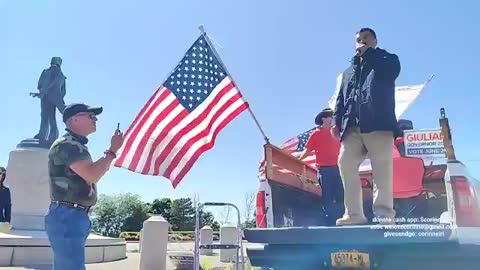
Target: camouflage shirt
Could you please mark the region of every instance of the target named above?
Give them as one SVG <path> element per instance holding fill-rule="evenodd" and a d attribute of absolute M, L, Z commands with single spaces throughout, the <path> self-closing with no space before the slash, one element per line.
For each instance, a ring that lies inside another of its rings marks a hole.
<path fill-rule="evenodd" d="M 67 130 L 66 134 L 56 140 L 52 145 L 49 152 L 49 159 L 48 163 L 50 186 L 50 196 L 53 201 L 65 201 L 79 204 L 85 206 L 91 206 L 96 203 L 97 197 L 96 186 L 87 182 L 68 167 L 73 163 L 82 160 L 92 160 L 86 144 L 89 140 L 85 137 L 77 135 Z"/>

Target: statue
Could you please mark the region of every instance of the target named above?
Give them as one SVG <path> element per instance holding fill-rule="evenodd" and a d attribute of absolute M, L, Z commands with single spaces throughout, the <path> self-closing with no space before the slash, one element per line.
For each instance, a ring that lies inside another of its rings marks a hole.
<path fill-rule="evenodd" d="M 62 72 L 61 68 L 62 60 L 60 57 L 52 57 L 51 61 L 51 65 L 48 69 L 44 69 L 39 77 L 37 89 L 40 91 L 37 93 L 30 93 L 31 96 L 40 99 L 41 109 L 41 119 L 39 131 L 34 137 L 35 138 L 22 141 L 17 147 L 37 147 L 48 148 L 58 138 L 59 134 L 56 119 L 56 112 L 57 108 L 62 114 L 65 107 L 64 99 L 66 92 L 66 78 Z"/>

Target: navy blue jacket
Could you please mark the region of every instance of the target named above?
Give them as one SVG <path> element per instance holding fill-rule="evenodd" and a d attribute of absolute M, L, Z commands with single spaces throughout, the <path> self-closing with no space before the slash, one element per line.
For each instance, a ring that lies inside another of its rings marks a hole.
<path fill-rule="evenodd" d="M 361 133 L 367 133 L 377 131 L 392 131 L 396 137 L 399 130 L 395 113 L 395 81 L 399 74 L 401 69 L 400 63 L 397 56 L 379 48 L 369 48 L 364 54 L 362 58 L 354 57 L 351 65 L 348 69 L 344 71 L 341 84 L 336 103 L 334 119 L 343 139 L 347 125 L 351 119 L 355 108 L 359 121 L 358 126 Z M 358 103 L 354 104 L 353 102 L 356 91 Z"/>
<path fill-rule="evenodd" d="M 10 222 L 11 220 L 11 196 L 9 188 L 3 185 L 0 185 L 0 222 Z"/>

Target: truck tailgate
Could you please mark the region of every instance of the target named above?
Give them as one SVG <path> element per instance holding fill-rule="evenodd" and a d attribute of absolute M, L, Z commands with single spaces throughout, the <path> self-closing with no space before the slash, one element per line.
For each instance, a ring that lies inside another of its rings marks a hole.
<path fill-rule="evenodd" d="M 367 245 L 376 245 L 395 244 L 452 242 L 456 241 L 449 226 L 441 224 L 410 224 L 406 225 L 368 225 L 354 226 L 332 227 L 299 227 L 277 228 L 260 228 L 244 230 L 245 238 L 248 242 L 281 245 L 289 244 L 300 245 L 323 245 L 340 244 L 352 245 L 356 244 Z"/>
<path fill-rule="evenodd" d="M 433 269 L 437 270 L 466 269 L 477 269 L 480 264 L 480 244 L 461 244 L 457 237 L 457 230 L 441 224 L 411 224 L 389 226 L 373 225 L 334 227 L 302 227 L 254 229 L 245 230 L 244 234 L 247 241 L 253 243 L 263 243 L 263 246 L 247 248 L 247 254 L 253 267 L 268 267 L 281 270 L 344 269 L 338 265 L 347 266 L 351 269 L 398 270 L 402 269 L 417 270 Z"/>
<path fill-rule="evenodd" d="M 480 258 L 478 255 L 480 251 L 480 245 L 462 245 L 458 243 L 450 242 L 443 243 L 414 244 L 394 245 L 376 245 L 372 246 L 364 245 L 351 245 L 351 246 L 339 244 L 333 245 L 272 245 L 268 244 L 262 247 L 253 247 L 247 249 L 247 254 L 250 260 L 252 266 L 272 268 L 276 270 L 310 270 L 315 269 L 319 270 L 344 269 L 333 265 L 345 259 L 345 257 L 336 257 L 338 253 L 345 253 L 357 257 L 350 261 L 354 264 L 359 263 L 355 266 L 352 265 L 349 269 L 378 270 L 420 270 L 433 269 L 437 270 L 468 269 L 477 269 L 480 264 Z M 357 256 L 360 252 L 363 256 Z"/>

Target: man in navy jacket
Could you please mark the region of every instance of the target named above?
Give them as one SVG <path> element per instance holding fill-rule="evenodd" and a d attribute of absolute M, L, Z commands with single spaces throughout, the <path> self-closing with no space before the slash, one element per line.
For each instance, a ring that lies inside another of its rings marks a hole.
<path fill-rule="evenodd" d="M 356 54 L 353 58 L 351 66 L 343 73 L 341 87 L 337 99 L 335 111 L 335 124 L 332 128 L 332 135 L 341 140 L 341 147 L 339 159 L 339 166 L 344 184 L 345 194 L 345 213 L 343 217 L 337 220 L 337 225 L 365 224 L 367 220 L 363 212 L 361 186 L 358 172 L 359 166 L 368 153 L 372 166 L 374 183 L 375 183 L 373 211 L 378 222 L 384 224 L 392 224 L 395 216 L 393 206 L 392 173 L 392 156 L 393 142 L 399 130 L 395 113 L 395 81 L 399 74 L 401 69 L 399 60 L 397 56 L 377 47 L 377 35 L 371 28 L 362 28 L 356 35 Z"/>

